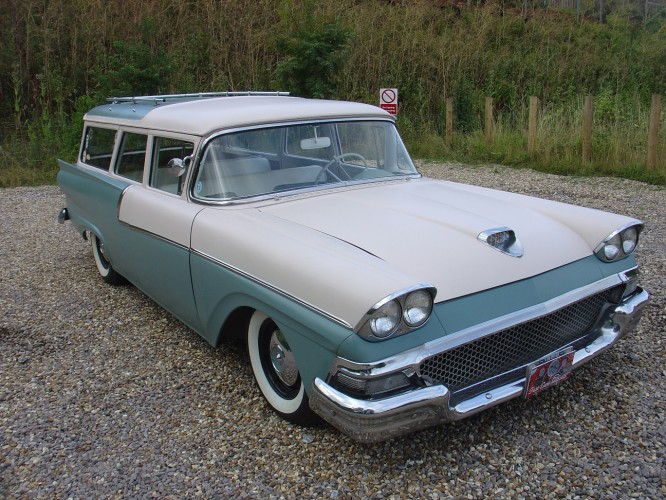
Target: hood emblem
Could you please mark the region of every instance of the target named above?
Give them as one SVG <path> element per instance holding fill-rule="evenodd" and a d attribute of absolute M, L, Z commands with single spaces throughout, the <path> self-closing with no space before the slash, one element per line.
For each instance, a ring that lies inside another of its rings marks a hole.
<path fill-rule="evenodd" d="M 486 230 L 480 233 L 477 238 L 481 241 L 506 254 L 513 257 L 522 257 L 524 252 L 523 247 L 516 235 L 514 231 L 506 227 L 499 227 Z"/>

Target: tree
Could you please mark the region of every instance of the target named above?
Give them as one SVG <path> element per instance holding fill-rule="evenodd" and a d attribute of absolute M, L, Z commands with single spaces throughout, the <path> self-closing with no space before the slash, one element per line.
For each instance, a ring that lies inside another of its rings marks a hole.
<path fill-rule="evenodd" d="M 277 48 L 283 58 L 278 64 L 275 72 L 277 83 L 294 94 L 304 97 L 325 98 L 337 97 L 337 76 L 346 63 L 348 54 L 348 45 L 352 37 L 352 32 L 344 27 L 338 19 L 332 19 L 313 13 L 312 2 L 306 2 L 301 8 L 291 12 L 284 7 L 280 12 L 281 21 L 278 26 Z"/>

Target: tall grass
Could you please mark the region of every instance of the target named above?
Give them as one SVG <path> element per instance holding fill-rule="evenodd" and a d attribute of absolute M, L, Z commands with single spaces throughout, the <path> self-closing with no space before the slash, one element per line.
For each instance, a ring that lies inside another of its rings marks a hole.
<path fill-rule="evenodd" d="M 637 102 L 625 108 L 612 108 L 612 114 L 599 97 L 594 100 L 597 104 L 593 129 L 591 162 L 582 161 L 583 95 L 562 106 L 542 106 L 538 113 L 536 144 L 534 151 L 528 152 L 527 138 L 528 108 L 524 106 L 514 111 L 500 113 L 495 119 L 491 144 L 486 142 L 484 130 L 478 128 L 468 133 L 455 132 L 451 144 L 447 146 L 443 133 L 431 130 L 424 133 L 418 131 L 408 119 L 400 119 L 401 129 L 410 150 L 415 157 L 477 163 L 495 163 L 567 175 L 600 175 L 630 178 L 656 184 L 666 184 L 666 130 L 661 126 L 657 152 L 660 162 L 655 169 L 647 169 L 646 164 L 649 108 Z M 662 108 L 662 124 L 666 115 Z M 618 106 L 628 103 L 614 103 Z"/>
<path fill-rule="evenodd" d="M 576 22 L 575 15 L 541 9 L 541 1 L 532 0 L 527 21 L 522 12 L 522 0 L 489 0 L 471 3 L 430 1 L 342 0 L 327 3 L 310 0 L 187 0 L 7 0 L 0 3 L 0 114 L 7 123 L 0 127 L 0 185 L 42 182 L 29 169 L 44 169 L 49 180 L 54 157 L 74 152 L 80 136 L 80 112 L 89 104 L 98 103 L 110 95 L 211 90 L 294 90 L 280 87 L 286 83 L 303 92 L 377 104 L 379 87 L 399 87 L 400 128 L 416 157 L 456 158 L 465 161 L 495 161 L 562 172 L 591 172 L 634 175 L 644 163 L 647 111 L 651 94 L 666 91 L 666 18 L 654 14 L 645 26 L 637 4 L 621 0 L 606 0 L 606 23 L 598 24 L 591 0 L 583 0 L 583 18 Z M 585 93 L 598 96 L 592 165 L 580 162 L 580 101 Z M 526 102 L 531 94 L 545 102 L 540 116 L 538 150 L 530 156 L 525 153 Z M 491 147 L 482 140 L 483 98 L 488 95 L 496 102 L 497 129 Z M 455 139 L 449 148 L 442 142 L 444 102 L 448 95 L 455 99 Z M 647 171 L 644 180 L 663 181 L 664 145 L 662 124 L 660 176 Z M 322 70 L 300 77 L 307 53 Z M 297 85 L 314 74 L 314 80 Z"/>

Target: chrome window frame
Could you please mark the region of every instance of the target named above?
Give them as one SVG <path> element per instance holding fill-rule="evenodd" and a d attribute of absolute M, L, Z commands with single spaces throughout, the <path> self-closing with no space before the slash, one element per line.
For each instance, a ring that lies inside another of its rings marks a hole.
<path fill-rule="evenodd" d="M 250 130 L 322 123 L 334 123 L 356 121 L 360 122 L 365 121 L 386 122 L 392 124 L 397 134 L 398 132 L 394 119 L 370 115 L 361 116 L 329 118 L 268 123 L 225 129 L 217 131 L 204 138 L 195 154 L 194 165 L 189 174 L 187 181 L 187 199 L 193 203 L 211 206 L 226 206 L 241 205 L 270 200 L 278 200 L 288 197 L 362 186 L 373 184 L 400 182 L 405 180 L 421 178 L 421 174 L 417 171 L 412 159 L 406 152 L 415 169 L 415 173 L 389 177 L 382 177 L 336 183 L 297 189 L 290 191 L 268 193 L 230 200 L 212 200 L 199 198 L 194 193 L 195 180 L 201 167 L 201 160 L 203 153 L 211 141 L 223 135 Z M 281 155 L 286 153 L 282 150 Z M 404 146 L 404 142 L 400 143 Z"/>

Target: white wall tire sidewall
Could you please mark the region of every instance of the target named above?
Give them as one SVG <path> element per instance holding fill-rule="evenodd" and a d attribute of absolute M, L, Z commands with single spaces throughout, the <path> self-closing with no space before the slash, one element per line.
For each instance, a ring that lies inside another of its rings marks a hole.
<path fill-rule="evenodd" d="M 96 235 L 93 233 L 90 239 L 94 258 L 99 274 L 104 278 L 108 277 L 110 270 L 110 266 L 105 266 L 99 253 L 100 253 L 97 245 L 101 243 Z"/>
<path fill-rule="evenodd" d="M 298 394 L 292 399 L 286 399 L 276 392 L 267 378 L 263 369 L 260 357 L 258 344 L 261 327 L 264 322 L 270 318 L 257 310 L 251 318 L 248 330 L 248 351 L 253 372 L 256 380 L 264 397 L 275 410 L 281 413 L 288 415 L 296 413 L 300 408 L 304 398 L 304 386 L 301 380 L 301 382 Z"/>

